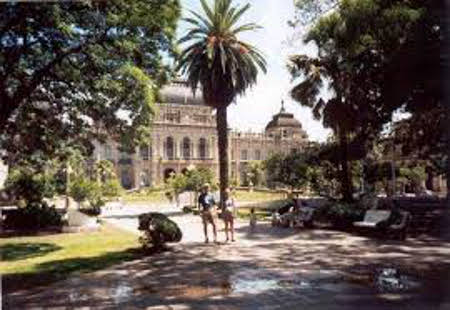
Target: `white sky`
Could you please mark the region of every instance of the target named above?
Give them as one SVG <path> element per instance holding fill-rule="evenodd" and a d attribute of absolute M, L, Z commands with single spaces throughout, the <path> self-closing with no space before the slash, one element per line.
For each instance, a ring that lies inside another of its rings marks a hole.
<path fill-rule="evenodd" d="M 293 30 L 287 23 L 294 16 L 294 7 L 293 0 L 233 0 L 237 4 L 251 3 L 251 7 L 243 17 L 241 22 L 255 22 L 264 28 L 254 32 L 244 33 L 240 38 L 258 47 L 263 53 L 267 61 L 268 71 L 266 75 L 261 73 L 258 78 L 258 83 L 243 96 L 237 99 L 237 103 L 230 106 L 228 114 L 230 127 L 243 131 L 262 131 L 275 113 L 279 112 L 282 98 L 285 102 L 285 107 L 288 112 L 294 113 L 295 117 L 301 121 L 311 140 L 316 141 L 325 141 L 330 132 L 328 129 L 324 129 L 320 122 L 314 120 L 310 109 L 301 106 L 290 98 L 289 91 L 292 87 L 291 78 L 286 68 L 287 56 L 294 54 L 314 54 L 314 46 L 305 47 L 301 42 L 297 42 L 297 49 L 286 43 Z M 188 16 L 188 10 L 202 12 L 199 0 L 181 0 L 184 16 Z M 184 33 L 186 29 L 186 23 L 180 22 L 179 35 Z"/>

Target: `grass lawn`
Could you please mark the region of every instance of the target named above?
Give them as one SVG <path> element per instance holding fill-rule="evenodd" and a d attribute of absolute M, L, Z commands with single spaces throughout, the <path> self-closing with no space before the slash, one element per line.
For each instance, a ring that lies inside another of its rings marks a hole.
<path fill-rule="evenodd" d="M 161 190 L 157 190 L 153 191 L 144 190 L 140 192 L 127 193 L 123 197 L 124 202 L 133 203 L 168 203 L 169 201 L 165 195 L 165 191 Z M 252 192 L 239 190 L 235 192 L 235 199 L 239 202 L 262 202 L 278 200 L 285 199 L 284 194 L 279 193 L 261 192 L 254 191 Z"/>
<path fill-rule="evenodd" d="M 165 195 L 165 191 L 160 190 L 150 191 L 146 190 L 144 190 L 140 192 L 126 193 L 123 197 L 124 202 L 135 203 L 168 203 L 169 201 Z"/>
<path fill-rule="evenodd" d="M 261 202 L 257 202 L 250 204 L 247 206 L 238 208 L 237 216 L 242 219 L 249 219 L 250 211 L 251 207 L 255 208 L 255 213 L 258 220 L 264 220 L 271 216 L 273 210 L 275 210 L 285 205 L 289 201 L 284 199 L 278 199 L 280 200 L 265 201 Z"/>
<path fill-rule="evenodd" d="M 0 272 L 4 278 L 4 289 L 13 290 L 64 278 L 73 273 L 79 273 L 99 270 L 118 263 L 131 260 L 140 257 L 138 237 L 131 233 L 120 230 L 110 226 L 103 226 L 100 232 L 69 234 L 57 234 L 41 236 L 21 237 L 4 238 L 0 239 L 0 248 L 2 255 L 2 260 L 0 264 Z"/>
<path fill-rule="evenodd" d="M 284 194 L 280 193 L 262 192 L 254 191 L 252 192 L 240 190 L 235 192 L 235 199 L 238 201 L 245 201 L 258 202 L 269 201 L 280 200 L 285 198 Z"/>

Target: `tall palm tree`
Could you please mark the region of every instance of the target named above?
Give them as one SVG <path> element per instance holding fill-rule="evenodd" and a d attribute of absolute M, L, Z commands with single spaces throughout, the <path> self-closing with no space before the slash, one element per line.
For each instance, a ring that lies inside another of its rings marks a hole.
<path fill-rule="evenodd" d="M 243 32 L 255 30 L 261 27 L 253 23 L 238 24 L 241 17 L 250 7 L 250 5 L 240 6 L 232 6 L 232 0 L 215 0 L 213 6 L 209 6 L 205 0 L 200 0 L 204 12 L 203 16 L 191 10 L 192 17 L 183 19 L 192 26 L 186 34 L 178 43 L 182 44 L 187 42 L 191 43 L 181 53 L 179 61 L 179 68 L 183 74 L 187 75 L 188 81 L 193 91 L 201 86 L 206 104 L 216 109 L 216 113 L 218 137 L 220 185 L 221 203 L 223 203 L 224 193 L 229 184 L 228 165 L 228 140 L 227 107 L 234 101 L 237 96 L 242 94 L 257 81 L 258 68 L 266 73 L 266 62 L 258 49 L 246 42 L 239 40 L 238 35 Z"/>

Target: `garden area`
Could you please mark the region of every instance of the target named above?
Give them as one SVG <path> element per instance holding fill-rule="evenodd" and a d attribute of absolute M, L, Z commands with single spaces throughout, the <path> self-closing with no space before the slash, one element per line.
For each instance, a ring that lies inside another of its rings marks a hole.
<path fill-rule="evenodd" d="M 47 284 L 79 274 L 103 269 L 122 262 L 139 258 L 143 254 L 139 251 L 140 247 L 136 235 L 104 224 L 100 231 L 90 233 L 68 234 L 44 233 L 31 236 L 0 238 L 0 249 L 2 253 L 2 260 L 0 264 L 0 271 L 3 277 L 4 289 L 11 291 Z"/>

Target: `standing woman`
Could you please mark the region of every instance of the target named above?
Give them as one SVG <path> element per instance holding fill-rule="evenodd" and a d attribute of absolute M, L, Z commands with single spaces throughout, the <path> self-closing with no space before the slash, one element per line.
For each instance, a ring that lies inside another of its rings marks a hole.
<path fill-rule="evenodd" d="M 224 220 L 226 237 L 226 242 L 230 241 L 229 240 L 229 233 L 231 230 L 231 241 L 233 242 L 235 241 L 234 236 L 234 219 L 235 209 L 234 200 L 231 195 L 230 189 L 228 187 L 225 192 L 225 205 L 222 214 L 222 219 Z"/>

